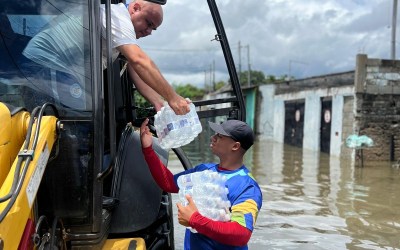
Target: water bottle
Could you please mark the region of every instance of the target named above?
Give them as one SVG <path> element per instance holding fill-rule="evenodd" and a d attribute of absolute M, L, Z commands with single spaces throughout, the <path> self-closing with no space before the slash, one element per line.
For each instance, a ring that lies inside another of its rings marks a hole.
<path fill-rule="evenodd" d="M 209 194 L 209 192 L 207 190 L 197 186 L 186 186 L 188 187 L 181 188 L 179 191 L 179 199 L 182 201 L 187 201 L 186 199 L 186 195 L 188 194 L 196 201 L 202 199 L 206 199 L 204 198 L 210 199 L 207 197 Z"/>
<path fill-rule="evenodd" d="M 166 101 L 163 107 L 157 113 L 154 118 L 155 118 L 155 125 L 157 133 L 159 140 L 160 146 L 165 149 L 174 148 L 180 147 L 189 143 L 202 131 L 201 125 L 193 103 L 190 104 L 190 112 L 184 115 L 176 115 Z"/>
<path fill-rule="evenodd" d="M 196 111 L 195 106 L 193 103 L 190 103 L 190 111 L 189 113 L 191 129 L 192 129 L 192 133 L 195 135 L 198 135 L 200 132 L 201 134 L 202 128 L 201 123 L 198 116 Z"/>
<path fill-rule="evenodd" d="M 219 174 L 216 172 L 208 170 L 204 170 L 206 171 L 196 172 L 189 174 L 179 176 L 177 180 L 178 186 L 181 187 L 192 186 L 196 184 L 199 185 L 210 182 L 213 180 L 216 181 L 213 183 L 221 183 L 223 177 L 219 177 Z"/>
<path fill-rule="evenodd" d="M 187 202 L 186 195 L 188 194 L 193 197 L 193 192 L 191 191 L 193 191 L 191 187 L 189 188 L 181 188 L 178 193 L 179 197 L 179 199 L 181 203 L 183 206 L 187 206 L 188 204 L 188 200 Z"/>
<path fill-rule="evenodd" d="M 166 131 L 167 137 L 166 135 L 167 140 L 166 140 L 171 146 L 174 145 L 175 145 L 174 142 L 175 138 L 179 138 L 179 132 L 180 134 L 179 128 L 180 128 L 178 123 L 175 117 L 176 116 L 172 109 L 168 107 L 165 110 L 164 118 L 165 118 L 166 123 L 166 127 L 167 133 Z"/>
<path fill-rule="evenodd" d="M 206 217 L 216 221 L 230 221 L 230 214 L 229 209 L 231 204 L 227 197 L 229 191 L 225 185 L 226 177 L 214 171 L 209 170 L 205 170 L 200 172 L 196 172 L 179 176 L 177 180 L 177 183 L 179 187 L 179 200 L 183 206 L 187 206 L 188 202 L 186 198 L 187 193 L 191 196 L 198 209 L 199 213 Z M 188 227 L 193 234 L 198 232 L 192 228 Z"/>

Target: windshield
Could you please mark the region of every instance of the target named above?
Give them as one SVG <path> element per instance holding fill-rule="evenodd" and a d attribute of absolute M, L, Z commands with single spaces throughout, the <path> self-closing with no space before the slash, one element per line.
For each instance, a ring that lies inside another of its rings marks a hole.
<path fill-rule="evenodd" d="M 3 2 L 0 8 L 0 53 L 1 57 L 0 66 L 0 101 L 19 107 L 23 107 L 30 111 L 34 108 L 46 102 L 56 104 L 61 116 L 78 115 L 92 110 L 91 89 L 91 73 L 87 1 L 81 0 L 71 1 L 39 0 L 31 1 L 19 0 Z"/>

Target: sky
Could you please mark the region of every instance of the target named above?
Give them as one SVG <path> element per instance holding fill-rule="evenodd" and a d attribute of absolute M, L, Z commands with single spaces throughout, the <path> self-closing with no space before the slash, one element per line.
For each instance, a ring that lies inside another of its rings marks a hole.
<path fill-rule="evenodd" d="M 237 70 L 245 71 L 249 69 L 261 71 L 266 75 L 273 75 L 277 76 L 290 75 L 296 79 L 355 70 L 356 54 L 367 54 L 369 58 L 390 59 L 392 46 L 392 28 L 393 0 L 388 0 L 216 0 Z M 229 80 L 220 44 L 214 39 L 216 32 L 206 0 L 167 0 L 167 4 L 163 6 L 164 14 L 163 24 L 149 37 L 139 39 L 140 46 L 153 59 L 166 79 L 172 84 L 191 84 L 201 87 L 214 81 L 225 81 Z M 396 37 L 396 59 L 400 49 Z M 400 35 L 397 23 L 396 28 L 396 36 Z"/>

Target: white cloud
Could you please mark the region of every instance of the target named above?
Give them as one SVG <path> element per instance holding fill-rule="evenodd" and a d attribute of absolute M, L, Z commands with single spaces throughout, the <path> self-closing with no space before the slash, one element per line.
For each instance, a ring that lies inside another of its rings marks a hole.
<path fill-rule="evenodd" d="M 249 45 L 251 68 L 269 74 L 280 76 L 289 72 L 297 78 L 340 72 L 354 69 L 356 53 L 366 53 L 369 57 L 382 58 L 390 58 L 392 1 L 376 0 L 251 0 L 242 1 L 218 0 L 218 6 L 237 68 L 239 63 L 239 40 L 242 46 Z M 164 23 L 151 37 L 142 39 L 142 46 L 152 57 L 168 80 L 175 83 L 192 83 L 200 86 L 204 84 L 204 73 L 214 61 L 216 69 L 216 80 L 227 80 L 228 76 L 219 43 L 212 40 L 216 32 L 206 1 L 202 0 L 180 1 L 168 0 L 164 8 Z M 247 70 L 247 47 L 241 47 L 241 70 Z"/>

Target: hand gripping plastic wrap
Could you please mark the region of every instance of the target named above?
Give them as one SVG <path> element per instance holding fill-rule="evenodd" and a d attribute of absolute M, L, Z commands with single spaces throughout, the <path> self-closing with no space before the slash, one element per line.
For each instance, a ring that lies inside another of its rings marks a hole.
<path fill-rule="evenodd" d="M 197 172 L 185 175 L 179 176 L 177 181 L 179 188 L 179 198 L 182 205 L 186 206 L 188 202 L 186 198 L 186 194 L 189 194 L 193 199 L 200 213 L 204 216 L 217 221 L 230 221 L 230 213 L 229 209 L 231 205 L 227 197 L 229 190 L 225 187 L 226 177 L 214 171 L 206 170 L 205 171 Z M 192 232 L 197 232 L 193 229 L 191 229 Z"/>

